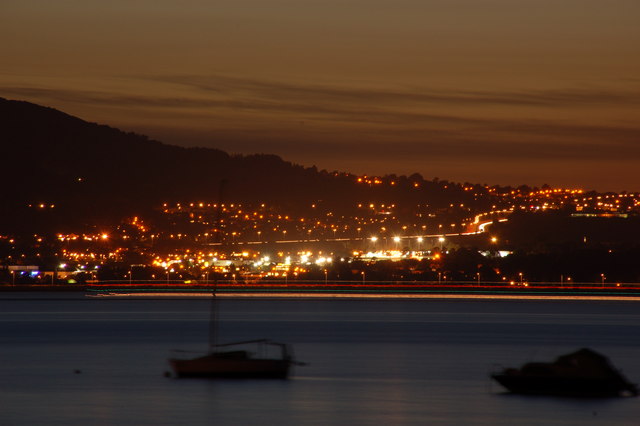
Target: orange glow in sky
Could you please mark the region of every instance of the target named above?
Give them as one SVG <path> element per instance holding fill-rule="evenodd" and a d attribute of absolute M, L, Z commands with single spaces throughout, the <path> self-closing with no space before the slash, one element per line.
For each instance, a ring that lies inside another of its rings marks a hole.
<path fill-rule="evenodd" d="M 24 0 L 4 3 L 0 17 L 0 97 L 25 100 L 56 108 L 84 119 L 148 135 L 164 142 L 186 146 L 216 147 L 233 153 L 273 153 L 303 165 L 370 175 L 422 173 L 425 177 L 493 184 L 532 184 L 607 190 L 639 190 L 640 132 L 640 2 L 628 0 L 346 0 L 208 1 L 202 0 L 72 1 Z"/>

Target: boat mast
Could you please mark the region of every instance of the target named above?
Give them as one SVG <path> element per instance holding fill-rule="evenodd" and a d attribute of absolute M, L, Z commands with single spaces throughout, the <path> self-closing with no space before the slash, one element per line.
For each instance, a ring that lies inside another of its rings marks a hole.
<path fill-rule="evenodd" d="M 218 314 L 216 293 L 217 291 L 218 278 L 214 269 L 214 285 L 212 291 L 212 296 L 210 310 L 209 337 L 209 352 L 215 352 L 217 344 L 218 332 Z M 226 178 L 220 181 L 216 212 L 214 222 L 214 228 L 215 234 L 214 239 L 214 243 L 220 243 L 222 230 L 221 225 L 222 205 L 224 188 L 227 182 Z M 217 247 L 222 247 L 221 245 Z"/>

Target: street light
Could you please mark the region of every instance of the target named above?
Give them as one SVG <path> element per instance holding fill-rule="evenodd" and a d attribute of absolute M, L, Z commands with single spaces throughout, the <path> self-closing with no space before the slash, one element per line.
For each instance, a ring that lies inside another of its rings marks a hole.
<path fill-rule="evenodd" d="M 365 284 L 366 280 L 366 276 L 365 271 L 363 271 L 361 272 L 362 278 L 362 283 Z"/>
<path fill-rule="evenodd" d="M 519 274 L 520 280 L 520 284 L 522 287 L 523 283 L 523 273 L 521 272 Z"/>
<path fill-rule="evenodd" d="M 325 283 L 326 286 L 327 284 L 328 278 L 328 274 L 327 269 L 324 269 Z"/>
<path fill-rule="evenodd" d="M 605 283 L 606 277 L 603 273 L 601 274 L 599 275 L 601 275 L 602 287 L 604 287 Z"/>
<path fill-rule="evenodd" d="M 52 284 L 54 284 L 57 277 L 57 274 L 59 269 L 63 269 L 67 266 L 65 263 L 61 263 L 61 264 L 55 266 L 54 268 L 54 272 L 52 276 Z"/>

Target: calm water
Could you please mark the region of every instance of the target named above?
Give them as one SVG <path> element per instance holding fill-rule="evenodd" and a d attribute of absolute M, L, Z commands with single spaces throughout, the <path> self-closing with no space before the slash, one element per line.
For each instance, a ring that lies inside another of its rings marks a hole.
<path fill-rule="evenodd" d="M 0 293 L 0 425 L 40 424 L 91 425 L 109 424 L 324 425 L 370 424 L 401 425 L 425 424 L 478 425 L 637 425 L 640 418 L 640 398 L 596 399 L 506 396 L 486 375 L 497 366 L 518 365 L 529 360 L 549 360 L 560 354 L 587 346 L 602 352 L 634 382 L 640 381 L 640 302 L 416 300 L 225 300 L 220 302 L 223 341 L 267 337 L 293 344 L 298 358 L 310 365 L 296 368 L 290 381 L 172 379 L 164 377 L 170 349 L 204 349 L 206 345 L 209 300 L 96 300 L 77 295 Z"/>

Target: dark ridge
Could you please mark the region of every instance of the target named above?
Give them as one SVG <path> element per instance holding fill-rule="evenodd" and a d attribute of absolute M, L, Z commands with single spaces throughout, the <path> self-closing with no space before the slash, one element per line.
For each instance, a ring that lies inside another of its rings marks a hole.
<path fill-rule="evenodd" d="M 350 208 L 358 201 L 400 203 L 408 206 L 423 202 L 433 205 L 467 201 L 461 185 L 438 180 L 428 181 L 418 174 L 387 178 L 397 180 L 397 185 L 374 187 L 356 184 L 356 176 L 348 173 L 334 172 L 294 164 L 274 155 L 230 155 L 222 150 L 207 148 L 187 148 L 168 145 L 139 134 L 124 132 L 108 126 L 88 122 L 54 109 L 26 102 L 0 98 L 0 137 L 4 152 L 1 172 L 4 202 L 0 208 L 1 230 L 16 230 L 25 225 L 30 229 L 37 229 L 36 223 L 43 221 L 29 204 L 56 205 L 55 213 L 47 215 L 46 226 L 62 230 L 67 225 L 110 223 L 128 215 L 142 214 L 167 202 L 216 201 L 219 182 L 224 178 L 228 183 L 225 196 L 227 201 L 279 204 L 292 210 L 308 208 L 314 202 L 339 210 Z M 418 191 L 413 185 L 417 182 L 421 186 Z"/>

